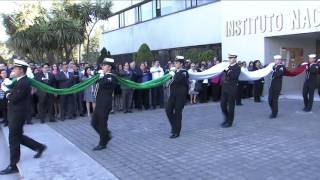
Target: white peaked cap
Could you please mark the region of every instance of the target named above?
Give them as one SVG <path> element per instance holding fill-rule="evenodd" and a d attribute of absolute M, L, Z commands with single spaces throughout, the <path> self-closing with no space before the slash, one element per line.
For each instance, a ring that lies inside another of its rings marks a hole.
<path fill-rule="evenodd" d="M 184 56 L 176 56 L 176 59 L 179 60 L 183 60 L 184 58 Z"/>
<path fill-rule="evenodd" d="M 237 54 L 235 53 L 228 53 L 228 58 L 237 58 Z"/>
<path fill-rule="evenodd" d="M 103 62 L 110 63 L 114 63 L 114 59 L 110 58 L 104 58 Z"/>
<path fill-rule="evenodd" d="M 275 60 L 280 59 L 282 59 L 281 55 L 275 55 L 274 58 Z"/>
<path fill-rule="evenodd" d="M 22 60 L 14 59 L 14 66 L 21 67 L 25 66 L 23 67 L 29 67 L 28 63 L 26 63 L 26 62 Z"/>
<path fill-rule="evenodd" d="M 316 58 L 316 54 L 309 54 L 308 57 L 311 58 Z"/>

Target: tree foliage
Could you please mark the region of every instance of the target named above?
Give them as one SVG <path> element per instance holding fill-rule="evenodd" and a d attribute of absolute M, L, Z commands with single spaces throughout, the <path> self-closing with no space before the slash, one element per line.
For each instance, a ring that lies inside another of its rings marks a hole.
<path fill-rule="evenodd" d="M 146 62 L 150 63 L 151 65 L 151 63 L 154 59 L 154 57 L 149 47 L 145 42 L 144 44 L 143 44 L 139 47 L 138 51 L 134 56 L 133 58 L 135 62 L 139 64 L 139 63 Z"/>

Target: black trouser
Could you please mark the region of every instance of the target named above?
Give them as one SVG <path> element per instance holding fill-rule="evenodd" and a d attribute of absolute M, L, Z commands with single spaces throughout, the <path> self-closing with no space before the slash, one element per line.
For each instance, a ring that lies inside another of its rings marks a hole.
<path fill-rule="evenodd" d="M 100 138 L 99 145 L 103 146 L 107 145 L 107 143 L 110 139 L 110 132 L 108 129 L 108 117 L 110 112 L 112 108 L 110 107 L 105 109 L 103 108 L 97 107 L 94 112 L 92 118 L 91 124 L 94 129 L 99 135 Z M 112 104 L 111 102 L 110 104 Z"/>
<path fill-rule="evenodd" d="M 282 83 L 282 81 L 277 81 L 279 82 L 272 82 L 270 87 L 269 90 L 268 100 L 269 104 L 270 107 L 272 112 L 272 116 L 277 116 L 278 112 L 278 100 L 280 95 Z M 277 80 L 272 80 L 275 81 Z"/>
<path fill-rule="evenodd" d="M 221 86 L 222 85 L 213 83 L 211 84 L 211 88 L 212 100 L 215 101 L 219 101 L 221 96 Z"/>
<path fill-rule="evenodd" d="M 153 108 L 156 108 L 157 105 L 160 105 L 160 108 L 163 108 L 164 106 L 164 95 L 163 97 L 164 93 L 163 86 L 157 86 L 159 87 L 152 88 L 152 104 Z"/>
<path fill-rule="evenodd" d="M 237 91 L 236 104 L 238 105 L 242 104 L 242 95 L 244 86 L 242 82 L 238 82 Z"/>
<path fill-rule="evenodd" d="M 74 102 L 74 98 L 73 94 L 68 94 L 70 95 L 61 95 L 60 98 L 60 104 L 61 118 L 64 119 L 67 117 L 70 118 L 73 116 Z"/>
<path fill-rule="evenodd" d="M 169 120 L 171 126 L 171 130 L 172 134 L 176 134 L 179 135 L 181 130 L 182 112 L 185 104 L 186 98 L 186 94 L 187 90 L 185 89 L 181 89 L 179 92 L 179 89 L 174 90 L 176 91 L 171 91 L 170 94 L 167 105 L 166 110 L 166 114 Z"/>
<path fill-rule="evenodd" d="M 150 108 L 149 99 L 149 89 L 145 89 L 143 90 L 137 90 L 137 98 L 138 96 L 137 103 L 137 107 L 138 109 L 142 109 L 142 104 L 143 106 L 146 110 Z"/>
<path fill-rule="evenodd" d="M 199 93 L 199 102 L 202 103 L 206 103 L 208 99 L 208 84 L 204 83 L 202 83 L 202 89 Z"/>
<path fill-rule="evenodd" d="M 44 121 L 47 114 L 48 113 L 50 121 L 54 119 L 54 106 L 53 108 L 54 95 L 46 93 L 39 93 L 39 97 L 38 106 L 39 110 L 37 111 L 39 112 L 38 116 L 41 121 Z"/>
<path fill-rule="evenodd" d="M 42 144 L 32 139 L 27 136 L 23 135 L 23 128 L 24 120 L 22 120 L 26 118 L 22 117 L 24 118 L 20 118 L 19 122 L 15 122 L 17 121 L 15 119 L 14 122 L 11 120 L 9 120 L 9 136 L 10 156 L 10 165 L 14 166 L 19 162 L 20 158 L 20 144 L 21 144 L 35 151 L 40 149 L 44 146 Z"/>
<path fill-rule="evenodd" d="M 307 110 L 311 110 L 313 105 L 314 93 L 316 85 L 316 82 L 308 81 L 306 81 L 303 86 L 303 91 L 304 105 Z"/>
<path fill-rule="evenodd" d="M 79 93 L 73 94 L 73 109 L 72 111 L 74 116 L 77 116 L 83 114 L 83 93 L 81 92 Z"/>
<path fill-rule="evenodd" d="M 235 84 L 231 84 L 233 85 L 229 85 L 223 86 L 222 90 L 221 103 L 220 102 L 221 109 L 225 119 L 225 122 L 232 125 L 232 124 L 234 120 L 234 115 L 235 103 L 237 95 L 237 85 Z"/>
<path fill-rule="evenodd" d="M 257 102 L 261 102 L 261 98 L 263 90 L 263 87 L 264 83 L 263 83 L 259 80 L 257 81 L 255 81 L 254 84 L 254 101 Z"/>
<path fill-rule="evenodd" d="M 126 111 L 130 111 L 132 106 L 130 105 L 132 105 L 133 89 L 122 89 L 122 97 L 123 105 L 123 109 L 126 113 Z"/>
<path fill-rule="evenodd" d="M 7 101 L 4 97 L 4 99 L 1 99 L 0 102 L 0 110 L 2 115 L 3 121 L 3 123 L 8 123 L 7 114 Z"/>

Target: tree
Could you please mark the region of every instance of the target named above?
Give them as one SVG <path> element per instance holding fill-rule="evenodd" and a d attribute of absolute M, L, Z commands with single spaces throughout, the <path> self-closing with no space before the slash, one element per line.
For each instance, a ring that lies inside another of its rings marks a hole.
<path fill-rule="evenodd" d="M 154 57 L 149 47 L 145 42 L 144 44 L 142 44 L 138 50 L 139 51 L 135 54 L 134 54 L 133 58 L 135 62 L 139 64 L 140 63 L 147 61 L 149 63 L 151 63 L 154 59 Z"/>
<path fill-rule="evenodd" d="M 205 51 L 201 53 L 200 52 L 199 59 L 200 61 L 204 61 L 213 60 L 214 56 L 215 56 L 215 52 L 212 50 L 207 50 Z"/>
<path fill-rule="evenodd" d="M 90 2 L 92 1 L 86 1 L 79 4 L 75 4 L 69 5 L 66 6 L 66 11 L 72 18 L 80 20 L 80 21 L 85 32 L 86 42 L 86 54 L 89 54 L 90 46 L 90 37 L 97 23 L 101 20 L 105 20 L 112 15 L 111 9 L 112 5 L 112 2 L 108 0 L 96 0 L 95 4 Z"/>
<path fill-rule="evenodd" d="M 98 59 L 97 60 L 97 64 L 101 64 L 104 58 L 111 57 L 111 53 L 108 51 L 107 50 L 105 47 L 103 47 L 100 53 L 100 55 Z"/>

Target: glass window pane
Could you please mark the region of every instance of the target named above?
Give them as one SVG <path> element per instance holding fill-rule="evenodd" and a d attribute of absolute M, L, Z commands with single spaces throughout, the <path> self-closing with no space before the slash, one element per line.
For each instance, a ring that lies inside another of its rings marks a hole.
<path fill-rule="evenodd" d="M 197 0 L 197 4 L 198 6 L 201 5 L 205 4 L 216 1 L 217 0 Z"/>
<path fill-rule="evenodd" d="M 141 20 L 144 21 L 151 19 L 152 19 L 153 15 L 152 2 L 149 2 L 141 6 Z"/>
<path fill-rule="evenodd" d="M 105 22 L 106 27 L 105 25 L 105 30 L 108 31 L 114 30 L 119 28 L 119 16 L 117 15 L 110 17 L 106 23 Z"/>
<path fill-rule="evenodd" d="M 173 1 L 162 0 L 161 3 L 161 15 L 164 15 L 172 13 L 186 9 L 185 8 L 185 1 L 181 0 Z"/>
<path fill-rule="evenodd" d="M 125 22 L 124 13 L 122 13 L 118 16 L 120 16 L 120 27 L 124 27 L 125 26 Z"/>
<path fill-rule="evenodd" d="M 191 4 L 192 0 L 185 0 L 186 6 L 186 8 L 191 8 L 192 7 Z"/>
<path fill-rule="evenodd" d="M 125 26 L 131 25 L 135 23 L 135 16 L 136 18 L 135 13 L 135 9 L 131 9 L 129 10 L 125 12 L 124 11 L 125 17 Z"/>

